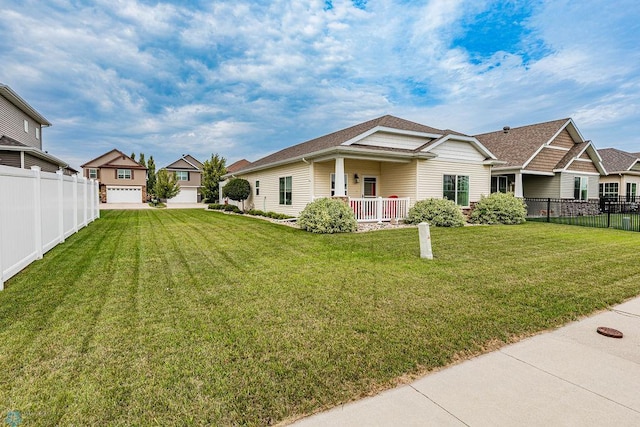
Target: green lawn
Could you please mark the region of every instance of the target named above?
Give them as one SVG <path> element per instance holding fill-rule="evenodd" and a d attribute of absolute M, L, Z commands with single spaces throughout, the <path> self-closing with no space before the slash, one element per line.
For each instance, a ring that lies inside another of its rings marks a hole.
<path fill-rule="evenodd" d="M 469 227 L 458 229 L 432 229 L 434 261 L 420 260 L 416 228 L 345 235 L 315 235 L 252 218 L 198 210 L 110 211 L 6 283 L 0 297 L 0 422 L 11 411 L 19 411 L 26 425 L 186 425 L 267 425 L 313 412 L 387 388 L 410 377 L 598 310 L 640 293 L 639 233 L 538 223 L 515 226 Z"/>

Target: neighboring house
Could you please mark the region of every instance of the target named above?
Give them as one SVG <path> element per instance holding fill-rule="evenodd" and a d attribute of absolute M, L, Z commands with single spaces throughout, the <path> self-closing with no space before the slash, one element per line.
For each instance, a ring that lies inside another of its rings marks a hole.
<path fill-rule="evenodd" d="M 94 178 L 99 180 L 100 196 L 101 202 L 105 203 L 144 203 L 147 199 L 146 187 L 147 169 L 125 154 L 117 149 L 114 149 L 82 165 L 84 176 L 88 178 Z"/>
<path fill-rule="evenodd" d="M 243 169 L 249 166 L 250 162 L 246 159 L 242 159 L 237 161 L 226 167 L 227 173 L 229 174 L 234 173 L 239 170 Z"/>
<path fill-rule="evenodd" d="M 180 188 L 180 193 L 173 198 L 167 200 L 167 203 L 195 203 L 200 202 L 201 198 L 200 190 L 202 179 L 202 163 L 190 155 L 182 155 L 182 157 L 164 168 L 167 172 L 175 174 Z"/>
<path fill-rule="evenodd" d="M 514 128 L 506 126 L 500 131 L 476 135 L 475 138 L 505 164 L 497 165 L 492 169 L 491 192 L 513 192 L 516 197 L 586 200 L 598 198 L 599 178 L 606 173 L 599 155 L 591 142 L 585 140 L 571 118 L 553 121 Z"/>
<path fill-rule="evenodd" d="M 39 166 L 44 172 L 55 172 L 62 169 L 67 176 L 74 173 L 73 169 L 69 168 L 67 163 L 42 150 L 42 128 L 51 126 L 50 122 L 39 113 L 7 85 L 0 84 L 0 165 L 29 169 L 33 166 Z"/>
<path fill-rule="evenodd" d="M 619 199 L 630 201 L 635 201 L 640 187 L 640 153 L 630 153 L 613 148 L 598 149 L 599 154 L 602 160 L 608 175 L 600 177 L 599 192 L 600 197 Z"/>
<path fill-rule="evenodd" d="M 491 166 L 499 163 L 494 155 L 475 138 L 455 131 L 438 129 L 387 115 L 282 150 L 251 163 L 225 176 L 242 178 L 249 181 L 252 193 L 245 206 L 297 216 L 308 203 L 319 197 L 347 197 L 359 220 L 387 220 L 391 216 L 402 217 L 410 205 L 421 199 L 447 197 L 465 209 L 490 192 Z"/>

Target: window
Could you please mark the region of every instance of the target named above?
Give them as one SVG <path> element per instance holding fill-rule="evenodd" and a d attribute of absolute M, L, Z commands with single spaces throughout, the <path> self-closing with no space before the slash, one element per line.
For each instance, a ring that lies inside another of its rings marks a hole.
<path fill-rule="evenodd" d="M 36 139 L 40 140 L 40 129 L 41 128 L 37 127 L 35 129 L 35 135 Z"/>
<path fill-rule="evenodd" d="M 292 176 L 286 177 L 279 177 L 279 204 L 284 205 L 292 205 Z"/>
<path fill-rule="evenodd" d="M 335 173 L 331 173 L 330 176 L 331 184 L 330 195 L 333 196 L 335 195 Z M 348 191 L 347 174 L 344 174 L 344 195 L 348 194 Z"/>
<path fill-rule="evenodd" d="M 176 179 L 179 181 L 189 181 L 189 172 L 187 171 L 176 171 Z"/>
<path fill-rule="evenodd" d="M 495 193 L 498 192 L 503 193 L 507 193 L 508 183 L 508 181 L 507 176 L 496 176 L 491 178 L 491 193 Z"/>
<path fill-rule="evenodd" d="M 599 186 L 599 196 L 602 198 L 618 198 L 618 183 L 601 183 Z"/>
<path fill-rule="evenodd" d="M 579 200 L 588 200 L 588 181 L 586 177 L 575 177 L 574 182 L 574 199 Z"/>
<path fill-rule="evenodd" d="M 132 171 L 129 169 L 117 169 L 117 179 L 124 179 L 128 180 L 132 179 Z"/>
<path fill-rule="evenodd" d="M 364 177 L 363 182 L 363 193 L 364 197 L 376 197 L 377 195 L 377 178 L 375 177 Z"/>
<path fill-rule="evenodd" d="M 91 167 L 88 171 L 88 176 L 91 180 L 91 178 L 96 179 L 98 178 L 98 170 L 96 169 L 91 169 Z"/>
<path fill-rule="evenodd" d="M 29 129 L 29 124 L 28 120 L 24 119 L 24 132 L 28 133 Z"/>
<path fill-rule="evenodd" d="M 626 201 L 635 201 L 637 189 L 637 184 L 635 183 L 627 183 L 626 186 Z"/>
<path fill-rule="evenodd" d="M 443 197 L 447 199 L 452 200 L 458 205 L 463 206 L 469 206 L 469 177 L 461 175 L 444 175 L 443 180 Z"/>
<path fill-rule="evenodd" d="M 259 196 L 260 192 L 260 182 L 261 181 L 257 180 L 255 182 L 255 195 L 258 196 Z"/>

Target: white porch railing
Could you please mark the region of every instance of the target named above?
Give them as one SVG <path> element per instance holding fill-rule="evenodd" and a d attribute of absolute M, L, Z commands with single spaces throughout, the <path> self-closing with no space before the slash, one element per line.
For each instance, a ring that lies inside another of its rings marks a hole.
<path fill-rule="evenodd" d="M 349 198 L 349 204 L 353 211 L 358 222 L 371 222 L 375 221 L 380 222 L 390 221 L 394 219 L 405 219 L 408 215 L 410 198 L 386 198 L 378 197 L 376 198 Z"/>

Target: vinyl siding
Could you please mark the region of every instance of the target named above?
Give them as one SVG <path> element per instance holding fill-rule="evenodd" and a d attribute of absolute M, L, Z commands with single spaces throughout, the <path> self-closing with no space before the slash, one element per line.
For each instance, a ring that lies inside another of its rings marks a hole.
<path fill-rule="evenodd" d="M 263 210 L 276 212 L 294 216 L 297 216 L 311 200 L 311 172 L 312 165 L 301 162 L 293 164 L 238 176 L 249 181 L 251 188 L 251 196 L 245 202 L 245 209 L 253 208 Z M 279 177 L 292 176 L 292 205 L 279 205 Z M 255 181 L 260 180 L 260 195 L 255 197 Z"/>
<path fill-rule="evenodd" d="M 35 132 L 36 127 L 41 128 L 40 124 L 36 123 L 33 119 L 2 96 L 0 96 L 0 136 L 5 135 L 25 144 L 42 150 L 42 128 L 40 131 L 40 139 L 36 139 Z M 28 120 L 29 126 L 28 133 L 24 131 L 24 120 Z"/>
<path fill-rule="evenodd" d="M 200 186 L 201 184 L 201 173 L 196 171 L 190 170 L 192 171 L 188 171 L 189 173 L 189 180 L 187 181 L 178 181 L 178 184 L 182 186 L 189 187 Z"/>
<path fill-rule="evenodd" d="M 551 146 L 567 148 L 569 149 L 572 148 L 575 143 L 573 139 L 567 130 L 568 129 L 564 129 L 549 145 Z"/>
<path fill-rule="evenodd" d="M 452 160 L 456 162 L 468 162 L 475 163 L 485 161 L 485 156 L 475 149 L 473 145 L 467 142 L 460 141 L 448 140 L 429 151 L 438 155 L 439 159 L 444 160 Z"/>
<path fill-rule="evenodd" d="M 576 173 L 565 173 L 561 173 L 560 182 L 561 182 L 560 189 L 560 198 L 567 199 L 574 199 L 574 195 L 575 177 L 582 176 L 588 178 L 588 199 L 594 199 L 599 197 L 599 175 L 583 175 Z M 544 196 L 547 197 L 554 197 L 552 196 Z"/>
<path fill-rule="evenodd" d="M 12 167 L 21 168 L 21 163 L 20 152 L 10 151 L 0 151 L 0 165 L 10 166 Z"/>
<path fill-rule="evenodd" d="M 432 198 L 442 199 L 443 195 L 443 175 L 464 175 L 469 176 L 469 196 L 470 202 L 476 202 L 480 200 L 480 195 L 490 195 L 490 182 L 491 172 L 490 167 L 482 164 L 459 163 L 441 160 L 437 158 L 429 160 L 418 160 L 417 170 L 418 190 L 417 200 Z"/>
<path fill-rule="evenodd" d="M 431 139 L 405 135 L 401 135 L 384 132 L 377 132 L 364 138 L 356 143 L 358 145 L 372 146 L 389 148 L 410 149 L 416 149 L 430 141 Z"/>
<path fill-rule="evenodd" d="M 381 163 L 381 170 L 382 180 L 381 185 L 382 197 L 387 197 L 394 195 L 403 198 L 408 197 L 414 202 L 416 197 L 416 178 L 417 174 L 416 169 L 417 159 L 409 163 Z"/>
<path fill-rule="evenodd" d="M 31 155 L 25 152 L 24 157 L 25 169 L 29 169 L 33 166 L 39 166 L 41 169 L 41 171 L 55 173 L 59 168 L 58 164 L 53 164 L 48 162 L 44 160 Z"/>
<path fill-rule="evenodd" d="M 623 175 L 621 179 L 622 183 L 619 189 L 620 195 L 625 196 L 626 196 L 627 192 L 626 185 L 628 183 L 636 183 L 636 197 L 640 196 L 640 177 L 636 176 L 627 175 Z"/>
<path fill-rule="evenodd" d="M 560 177 L 557 175 L 553 176 L 526 175 L 522 175 L 523 185 L 523 196 L 526 198 L 560 198 Z M 573 198 L 573 192 L 571 197 Z"/>
<path fill-rule="evenodd" d="M 584 172 L 600 174 L 592 161 L 574 160 L 567 169 L 571 171 L 580 172 Z"/>
<path fill-rule="evenodd" d="M 127 180 L 125 179 L 117 179 L 117 168 L 101 168 L 99 171 L 99 181 L 103 184 L 107 185 L 128 186 L 146 186 L 146 170 L 142 169 L 131 169 L 132 173 L 132 179 Z M 128 169 L 131 167 L 123 166 L 119 169 Z"/>

